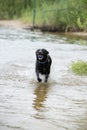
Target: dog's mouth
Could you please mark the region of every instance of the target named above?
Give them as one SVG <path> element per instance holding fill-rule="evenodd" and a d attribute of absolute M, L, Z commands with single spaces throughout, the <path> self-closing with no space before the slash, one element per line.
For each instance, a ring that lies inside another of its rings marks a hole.
<path fill-rule="evenodd" d="M 38 60 L 43 60 L 43 55 L 38 55 Z"/>

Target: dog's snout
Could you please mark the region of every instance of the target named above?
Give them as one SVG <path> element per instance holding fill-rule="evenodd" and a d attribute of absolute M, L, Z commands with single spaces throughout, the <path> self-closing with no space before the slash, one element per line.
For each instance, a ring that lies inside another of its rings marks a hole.
<path fill-rule="evenodd" d="M 40 55 L 43 53 L 39 52 L 39 56 Z"/>
<path fill-rule="evenodd" d="M 43 54 L 42 50 L 39 50 L 39 55 L 42 55 Z"/>
<path fill-rule="evenodd" d="M 39 54 L 38 57 L 39 60 L 42 60 L 43 58 L 43 56 Z"/>
<path fill-rule="evenodd" d="M 40 56 L 42 53 L 41 49 L 39 52 Z"/>

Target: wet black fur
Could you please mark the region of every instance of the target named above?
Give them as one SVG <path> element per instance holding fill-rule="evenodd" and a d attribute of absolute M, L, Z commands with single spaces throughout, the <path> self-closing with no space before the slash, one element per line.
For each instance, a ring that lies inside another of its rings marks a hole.
<path fill-rule="evenodd" d="M 49 81 L 48 80 L 49 75 L 50 73 L 50 69 L 52 61 L 51 57 L 49 56 L 49 52 L 45 49 L 38 49 L 36 52 L 36 73 L 38 82 L 41 82 L 42 80 L 39 75 L 40 74 L 45 75 L 45 82 Z M 42 55 L 44 57 L 40 60 L 39 60 L 38 55 Z"/>

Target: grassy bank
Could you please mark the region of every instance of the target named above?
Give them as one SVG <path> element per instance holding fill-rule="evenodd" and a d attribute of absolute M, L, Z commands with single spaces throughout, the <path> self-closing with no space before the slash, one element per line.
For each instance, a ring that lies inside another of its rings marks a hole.
<path fill-rule="evenodd" d="M 71 68 L 72 72 L 73 72 L 78 75 L 87 75 L 87 62 L 85 62 L 81 60 L 80 61 L 74 62 L 71 64 Z"/>
<path fill-rule="evenodd" d="M 5 0 L 5 2 L 1 0 L 0 1 L 0 19 L 19 19 L 26 23 L 33 24 L 33 20 L 35 24 L 35 27 L 42 29 L 44 31 L 60 31 L 67 32 L 72 31 L 70 32 L 81 31 L 87 31 L 87 0 L 47 0 L 49 1 L 43 0 L 36 0 L 35 9 L 36 14 L 35 17 L 35 22 L 33 18 L 34 16 L 34 0 L 14 0 L 16 1 L 10 0 Z"/>
<path fill-rule="evenodd" d="M 42 4 L 40 0 L 38 0 L 36 4 L 36 10 L 35 25 L 36 27 L 42 29 L 44 32 L 45 30 L 52 31 L 57 31 L 61 32 L 61 31 L 65 32 L 66 30 L 66 32 L 71 31 L 71 32 L 82 31 L 86 31 L 87 27 L 87 19 L 86 15 L 87 11 L 85 3 L 86 4 L 87 2 L 84 0 L 79 0 L 79 1 L 74 0 L 70 0 L 52 1 L 53 0 L 46 2 L 47 1 L 42 1 Z M 33 10 L 30 10 L 28 9 L 24 11 L 21 16 L 21 19 L 26 22 L 32 22 L 33 20 Z"/>

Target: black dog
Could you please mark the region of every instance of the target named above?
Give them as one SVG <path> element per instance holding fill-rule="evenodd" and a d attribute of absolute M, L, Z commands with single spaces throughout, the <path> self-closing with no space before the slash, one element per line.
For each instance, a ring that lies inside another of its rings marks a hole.
<path fill-rule="evenodd" d="M 36 73 L 38 82 L 41 82 L 42 80 L 41 78 L 40 80 L 39 73 L 43 75 L 45 75 L 45 82 L 47 82 L 50 72 L 50 69 L 52 61 L 50 56 L 48 54 L 50 53 L 45 49 L 38 49 L 36 52 Z"/>

